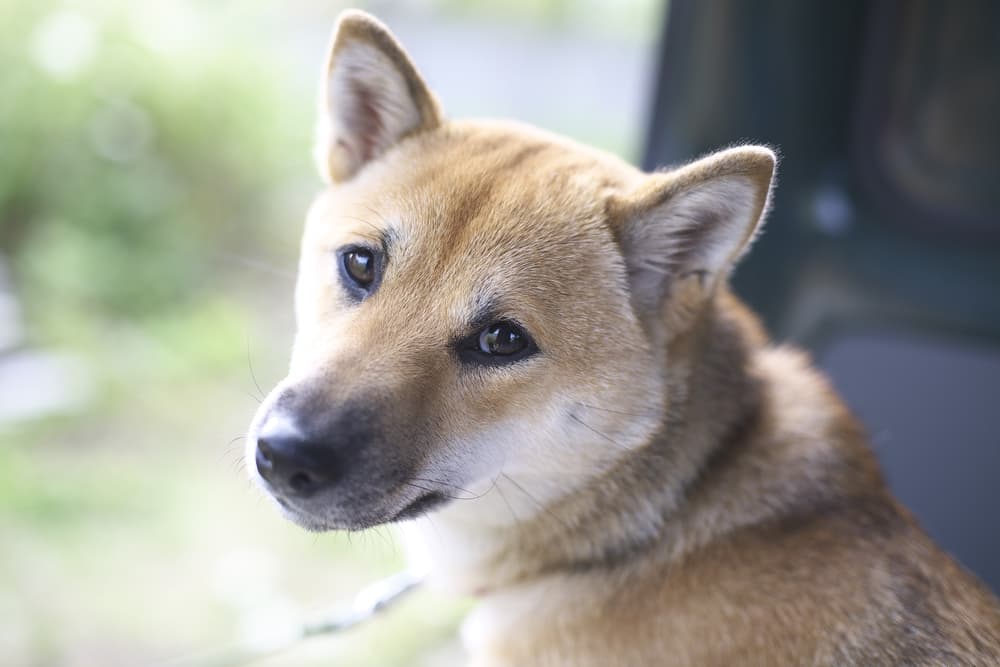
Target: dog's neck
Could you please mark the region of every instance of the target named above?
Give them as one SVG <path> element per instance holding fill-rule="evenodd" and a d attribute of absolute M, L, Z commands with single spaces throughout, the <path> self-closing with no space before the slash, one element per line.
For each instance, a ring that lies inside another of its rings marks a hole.
<path fill-rule="evenodd" d="M 708 307 L 684 335 L 671 340 L 669 357 L 688 360 L 682 365 L 673 364 L 669 371 L 670 403 L 664 423 L 648 444 L 623 458 L 613 468 L 588 480 L 529 518 L 498 527 L 483 516 L 479 521 L 466 502 L 454 514 L 448 508 L 416 525 L 428 550 L 437 584 L 469 594 L 483 594 L 522 581 L 555 572 L 580 571 L 609 566 L 640 554 L 655 545 L 679 553 L 693 541 L 681 532 L 677 519 L 692 489 L 699 484 L 703 475 L 758 422 L 761 409 L 760 381 L 752 371 L 751 357 L 764 340 L 755 319 L 729 304 L 729 308 Z M 499 477 L 488 491 L 509 506 L 513 498 L 526 497 L 528 481 Z"/>

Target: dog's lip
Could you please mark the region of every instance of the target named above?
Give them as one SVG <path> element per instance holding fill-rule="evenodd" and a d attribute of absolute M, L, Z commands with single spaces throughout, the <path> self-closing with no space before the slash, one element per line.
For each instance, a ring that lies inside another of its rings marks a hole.
<path fill-rule="evenodd" d="M 430 491 L 422 494 L 405 506 L 389 520 L 391 522 L 400 521 L 419 517 L 448 502 L 451 498 L 442 491 Z"/>
<path fill-rule="evenodd" d="M 408 502 L 400 509 L 394 512 L 389 511 L 377 517 L 363 517 L 360 521 L 356 520 L 344 522 L 336 521 L 332 522 L 317 516 L 312 512 L 269 488 L 267 488 L 268 493 L 280 507 L 285 517 L 307 530 L 319 532 L 334 530 L 361 530 L 391 523 L 417 518 L 441 506 L 451 500 L 450 496 L 442 491 L 434 490 L 423 493 Z"/>

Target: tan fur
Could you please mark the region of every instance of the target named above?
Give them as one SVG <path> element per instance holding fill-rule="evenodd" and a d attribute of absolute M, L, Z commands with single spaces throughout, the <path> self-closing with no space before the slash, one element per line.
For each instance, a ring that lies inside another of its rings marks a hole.
<path fill-rule="evenodd" d="M 513 122 L 447 121 L 404 53 L 382 25 L 356 11 L 341 19 L 323 81 L 341 80 L 339 96 L 324 85 L 322 112 L 342 119 L 321 121 L 320 168 L 332 184 L 309 212 L 295 303 L 299 326 L 289 376 L 269 396 L 250 429 L 250 461 L 261 424 L 295 398 L 309 395 L 299 419 L 361 404 L 374 431 L 353 464 L 364 470 L 322 505 L 284 498 L 281 511 L 310 529 L 355 528 L 389 521 L 429 488 L 456 498 L 432 515 L 407 524 L 439 585 L 480 597 L 462 632 L 477 667 L 676 665 L 1000 665 L 1000 607 L 986 589 L 937 548 L 888 493 L 862 430 L 801 352 L 771 345 L 758 321 L 726 288 L 727 272 L 755 235 L 768 204 L 775 156 L 766 148 L 736 147 L 667 173 L 645 174 L 611 156 Z M 457 361 L 452 345 L 482 310 L 522 323 L 538 343 L 539 354 L 507 366 L 471 368 Z M 337 248 L 387 238 L 388 260 L 379 289 L 361 303 L 350 303 L 333 268 Z M 375 126 L 352 115 L 367 98 L 349 91 L 382 79 L 405 83 L 405 99 L 385 98 Z"/>

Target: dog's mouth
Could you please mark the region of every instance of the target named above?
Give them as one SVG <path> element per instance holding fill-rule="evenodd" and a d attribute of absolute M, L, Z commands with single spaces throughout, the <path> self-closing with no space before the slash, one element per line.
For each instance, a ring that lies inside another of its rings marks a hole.
<path fill-rule="evenodd" d="M 450 498 L 443 493 L 438 491 L 432 491 L 423 494 L 407 505 L 392 518 L 389 522 L 394 522 L 403 520 L 416 518 L 425 514 L 447 503 Z"/>
<path fill-rule="evenodd" d="M 442 491 L 430 491 L 423 493 L 396 511 L 376 511 L 344 512 L 335 517 L 325 516 L 323 512 L 317 512 L 315 508 L 302 507 L 299 502 L 269 491 L 269 495 L 276 501 L 285 517 L 306 530 L 317 532 L 336 530 L 361 530 L 387 524 L 418 518 L 446 504 L 451 498 Z"/>

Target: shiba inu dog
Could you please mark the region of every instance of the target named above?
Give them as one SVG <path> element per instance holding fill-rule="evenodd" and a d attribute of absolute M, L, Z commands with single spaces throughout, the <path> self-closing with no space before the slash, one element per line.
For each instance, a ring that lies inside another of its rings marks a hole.
<path fill-rule="evenodd" d="M 339 20 L 323 79 L 317 159 L 327 186 L 308 213 L 295 298 L 298 328 L 288 375 L 270 394 L 251 424 L 247 453 L 251 473 L 289 518 L 309 530 L 359 529 L 405 519 L 432 564 L 431 581 L 480 598 L 462 631 L 474 665 L 494 667 L 680 665 L 1000 665 L 1000 606 L 986 589 L 934 545 L 889 494 L 858 424 L 801 352 L 770 344 L 759 323 L 727 288 L 727 274 L 756 236 L 769 205 L 776 159 L 771 150 L 753 145 L 730 148 L 670 171 L 643 173 L 617 158 L 533 128 L 507 122 L 450 120 L 388 29 L 364 13 L 347 12 Z"/>

